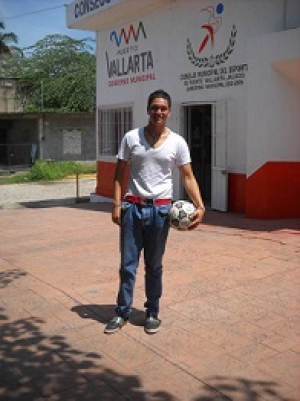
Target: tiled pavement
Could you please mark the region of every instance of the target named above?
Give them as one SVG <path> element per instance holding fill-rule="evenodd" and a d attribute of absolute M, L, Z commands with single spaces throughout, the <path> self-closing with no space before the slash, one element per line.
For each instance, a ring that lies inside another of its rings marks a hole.
<path fill-rule="evenodd" d="M 143 265 L 138 274 L 132 320 L 120 332 L 109 336 L 103 334 L 104 325 L 112 315 L 118 283 L 118 228 L 110 222 L 109 205 L 84 203 L 75 205 L 43 207 L 38 203 L 34 206 L 0 211 L 0 400 L 79 400 L 188 401 L 231 400 L 237 401 L 284 400 L 299 400 L 300 359 L 299 320 L 300 220 L 268 221 L 247 220 L 239 215 L 207 212 L 203 225 L 195 232 L 181 232 L 171 231 L 165 260 L 164 291 L 161 310 L 162 328 L 158 334 L 150 336 L 143 332 Z"/>

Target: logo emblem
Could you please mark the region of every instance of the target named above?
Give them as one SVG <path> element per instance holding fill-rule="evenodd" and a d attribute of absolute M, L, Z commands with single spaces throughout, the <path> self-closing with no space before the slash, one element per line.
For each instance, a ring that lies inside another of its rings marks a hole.
<path fill-rule="evenodd" d="M 223 3 L 219 3 L 216 7 L 209 6 L 201 10 L 201 14 L 206 17 L 206 23 L 201 26 L 201 41 L 198 50 L 198 54 L 201 55 L 205 50 L 209 49 L 213 50 L 215 43 L 217 34 L 222 24 L 222 16 L 224 12 L 224 7 Z M 197 56 L 194 51 L 191 41 L 188 37 L 187 42 L 187 54 L 189 59 L 192 64 L 198 67 L 214 67 L 215 65 L 219 65 L 223 63 L 227 60 L 234 49 L 236 39 L 237 31 L 235 25 L 233 25 L 230 36 L 228 44 L 224 51 L 220 53 L 215 56 L 205 57 Z"/>
<path fill-rule="evenodd" d="M 220 15 L 223 13 L 224 9 L 224 5 L 221 3 L 219 3 L 215 10 L 214 7 L 210 6 L 201 10 L 202 13 L 206 12 L 208 15 L 208 19 L 207 24 L 202 25 L 202 29 L 206 32 L 206 34 L 199 48 L 199 53 L 201 53 L 210 41 L 212 49 L 214 47 L 215 37 L 215 35 L 219 29 L 222 23 L 222 17 L 216 17 L 216 13 L 218 15 Z"/>
<path fill-rule="evenodd" d="M 145 39 L 147 38 L 143 23 L 140 21 L 137 29 L 137 31 L 133 25 L 130 25 L 130 26 L 127 33 L 124 27 L 120 31 L 119 35 L 116 31 L 112 31 L 110 35 L 110 39 L 111 41 L 115 41 L 117 47 L 120 47 L 121 44 L 124 39 L 125 44 L 128 45 L 132 38 L 136 43 L 139 39 L 139 36 L 141 31 Z"/>

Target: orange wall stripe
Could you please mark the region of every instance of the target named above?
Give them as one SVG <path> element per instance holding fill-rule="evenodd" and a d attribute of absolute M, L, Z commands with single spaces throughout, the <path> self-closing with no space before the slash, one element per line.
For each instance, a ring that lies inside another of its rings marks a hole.
<path fill-rule="evenodd" d="M 268 162 L 246 179 L 245 175 L 232 173 L 228 174 L 228 199 L 229 211 L 240 213 L 245 213 L 247 218 L 268 219 L 293 218 L 300 218 L 300 162 Z M 115 167 L 115 163 L 98 161 L 97 170 L 97 181 L 96 194 L 111 198 L 113 194 L 113 180 Z"/>
<path fill-rule="evenodd" d="M 294 218 L 300 218 L 300 162 L 268 162 L 259 169 L 246 180 L 246 217 L 252 218 L 267 219 Z"/>
<path fill-rule="evenodd" d="M 113 194 L 113 183 L 115 168 L 116 163 L 99 161 L 97 163 L 97 181 L 96 194 L 102 196 L 110 198 L 112 198 Z M 127 184 L 128 176 L 128 170 L 126 174 L 125 185 Z"/>
<path fill-rule="evenodd" d="M 246 174 L 230 173 L 228 175 L 228 209 L 230 212 L 243 213 L 245 212 L 245 208 L 246 186 Z"/>

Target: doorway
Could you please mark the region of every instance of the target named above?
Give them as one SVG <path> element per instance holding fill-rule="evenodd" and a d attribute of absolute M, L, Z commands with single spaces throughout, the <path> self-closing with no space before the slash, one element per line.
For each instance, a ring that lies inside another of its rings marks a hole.
<path fill-rule="evenodd" d="M 193 171 L 201 190 L 202 196 L 205 203 L 208 208 L 211 204 L 212 161 L 212 104 L 204 104 L 202 105 L 193 105 L 184 107 L 184 120 L 186 136 L 190 149 Z"/>
<path fill-rule="evenodd" d="M 0 128 L 0 165 L 6 165 L 8 164 L 7 151 L 7 133 L 5 128 Z"/>

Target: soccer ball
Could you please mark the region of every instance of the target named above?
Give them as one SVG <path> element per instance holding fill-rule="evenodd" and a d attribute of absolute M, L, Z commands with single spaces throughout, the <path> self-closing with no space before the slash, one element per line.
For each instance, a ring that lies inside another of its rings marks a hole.
<path fill-rule="evenodd" d="M 179 230 L 187 230 L 190 223 L 191 222 L 190 217 L 194 212 L 196 209 L 192 203 L 188 201 L 184 200 L 178 200 L 173 203 L 171 208 L 169 212 L 170 224 L 171 227 L 176 229 Z"/>

